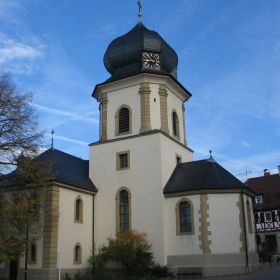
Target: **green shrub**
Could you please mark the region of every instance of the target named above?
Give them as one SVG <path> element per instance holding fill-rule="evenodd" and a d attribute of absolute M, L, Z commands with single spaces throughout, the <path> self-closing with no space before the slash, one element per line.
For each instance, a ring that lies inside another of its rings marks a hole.
<path fill-rule="evenodd" d="M 90 262 L 94 279 L 102 280 L 113 279 L 126 279 L 133 280 L 142 279 L 149 273 L 149 269 L 153 266 L 153 256 L 151 250 L 150 251 L 151 246 L 148 242 L 145 234 L 134 231 L 119 233 L 115 239 L 108 239 L 108 245 L 100 248 L 99 253 L 91 258 Z M 109 262 L 115 263 L 118 267 L 118 273 L 107 268 Z"/>

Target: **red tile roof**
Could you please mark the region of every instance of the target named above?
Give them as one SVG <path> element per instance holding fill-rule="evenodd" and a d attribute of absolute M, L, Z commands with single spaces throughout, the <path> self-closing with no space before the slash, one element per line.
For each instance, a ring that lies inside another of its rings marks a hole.
<path fill-rule="evenodd" d="M 272 209 L 280 208 L 280 178 L 279 174 L 274 174 L 276 175 L 270 175 L 252 178 L 248 179 L 246 183 L 249 187 L 255 191 L 260 194 L 263 194 L 263 200 L 264 204 L 260 205 L 254 203 L 254 207 L 256 211 L 257 209 L 261 210 Z"/>

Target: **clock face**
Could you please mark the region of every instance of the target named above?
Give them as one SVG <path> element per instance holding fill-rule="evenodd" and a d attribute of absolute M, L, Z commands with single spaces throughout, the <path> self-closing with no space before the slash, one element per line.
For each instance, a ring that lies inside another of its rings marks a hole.
<path fill-rule="evenodd" d="M 146 52 L 142 52 L 142 65 L 144 69 L 156 70 L 160 70 L 160 54 L 158 53 Z"/>

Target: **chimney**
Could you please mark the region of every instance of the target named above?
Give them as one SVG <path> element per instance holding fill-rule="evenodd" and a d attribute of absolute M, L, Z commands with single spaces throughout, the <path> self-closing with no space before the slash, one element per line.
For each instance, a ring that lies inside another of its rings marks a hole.
<path fill-rule="evenodd" d="M 278 173 L 280 177 L 280 165 L 278 165 Z"/>
<path fill-rule="evenodd" d="M 268 169 L 264 169 L 264 176 L 269 176 L 270 174 L 269 170 Z"/>

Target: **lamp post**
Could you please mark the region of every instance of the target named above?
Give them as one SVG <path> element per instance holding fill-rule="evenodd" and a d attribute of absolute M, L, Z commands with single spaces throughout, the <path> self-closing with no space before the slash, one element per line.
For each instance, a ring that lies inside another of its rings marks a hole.
<path fill-rule="evenodd" d="M 58 279 L 61 280 L 61 257 L 62 253 L 60 249 L 57 251 L 58 255 L 58 271 L 59 269 L 58 273 L 59 271 L 59 275 Z"/>

